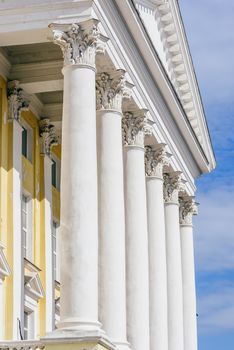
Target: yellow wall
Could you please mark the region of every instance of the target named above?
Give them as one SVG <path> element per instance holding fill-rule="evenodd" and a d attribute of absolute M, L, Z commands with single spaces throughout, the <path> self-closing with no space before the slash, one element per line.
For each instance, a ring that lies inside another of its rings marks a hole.
<path fill-rule="evenodd" d="M 4 339 L 12 339 L 13 309 L 13 278 L 14 274 L 13 267 L 13 207 L 12 199 L 13 183 L 13 173 L 12 169 L 13 163 L 13 122 L 8 122 L 7 113 L 7 97 L 6 82 L 0 76 L 0 214 L 1 218 L 0 225 L 0 241 L 4 244 L 5 248 L 4 252 L 11 270 L 11 275 L 4 280 L 4 308 L 3 312 L 6 326 L 4 333 Z M 27 193 L 31 195 L 33 207 L 33 255 L 32 262 L 41 270 L 40 278 L 46 295 L 45 274 L 45 218 L 44 187 L 44 156 L 40 154 L 40 145 L 38 121 L 35 115 L 30 111 L 23 111 L 21 115 L 21 121 L 31 127 L 33 131 L 33 140 L 32 163 L 22 155 L 22 187 Z M 45 297 L 39 301 L 39 330 L 35 333 L 39 333 L 42 337 L 45 333 Z M 52 188 L 53 214 L 56 220 L 59 221 L 60 215 L 60 193 L 54 188 Z M 57 158 L 61 159 L 61 150 L 60 146 L 53 146 L 53 153 Z"/>

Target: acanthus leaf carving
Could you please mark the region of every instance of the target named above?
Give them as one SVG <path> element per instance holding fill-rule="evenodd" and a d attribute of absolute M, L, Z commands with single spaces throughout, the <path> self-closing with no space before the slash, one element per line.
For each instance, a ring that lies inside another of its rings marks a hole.
<path fill-rule="evenodd" d="M 86 64 L 95 67 L 95 59 L 96 53 L 103 53 L 105 50 L 105 43 L 108 39 L 99 33 L 98 26 L 99 21 L 95 19 L 91 19 L 80 23 L 74 23 L 65 25 L 61 24 L 51 24 L 48 26 L 52 29 L 53 35 L 53 42 L 58 45 L 59 45 L 62 51 L 64 60 L 64 66 L 78 64 Z"/>
<path fill-rule="evenodd" d="M 39 130 L 41 146 L 41 153 L 50 156 L 52 146 L 58 144 L 58 138 L 56 134 L 54 125 L 50 124 L 50 122 L 49 118 L 42 118 L 39 122 Z"/>
<path fill-rule="evenodd" d="M 105 72 L 97 74 L 96 81 L 96 104 L 97 110 L 107 109 L 111 109 L 116 110 L 120 112 L 122 111 L 122 102 L 123 98 L 131 98 L 131 93 L 130 89 L 127 85 L 125 75 L 125 71 L 121 69 L 112 74 L 109 74 Z"/>
<path fill-rule="evenodd" d="M 163 175 L 164 185 L 164 199 L 165 203 L 174 203 L 178 204 L 178 200 L 179 190 L 180 192 L 183 188 L 183 186 L 181 178 L 181 173 L 180 171 L 176 171 L 171 173 L 166 173 Z"/>
<path fill-rule="evenodd" d="M 8 94 L 8 119 L 10 120 L 14 120 L 14 119 L 19 121 L 21 112 L 25 109 L 27 112 L 29 106 L 29 102 L 26 97 L 26 95 L 23 90 L 24 89 L 20 88 L 19 81 L 15 80 L 8 83 L 7 96 Z"/>
<path fill-rule="evenodd" d="M 197 215 L 198 213 L 198 204 L 194 201 L 194 197 L 188 197 L 190 196 L 186 197 L 179 198 L 180 208 L 179 212 L 180 216 L 180 224 L 183 225 L 192 225 L 192 221 L 193 215 Z"/>
<path fill-rule="evenodd" d="M 134 113 L 132 112 L 125 112 L 122 120 L 123 142 L 124 146 L 133 146 L 144 147 L 144 144 L 145 136 L 149 136 L 151 135 L 153 130 L 150 122 L 146 115 L 147 111 L 147 110 L 142 109 L 144 110 L 138 110 L 140 111 Z"/>
<path fill-rule="evenodd" d="M 145 168 L 146 176 L 151 177 L 157 177 L 161 179 L 163 178 L 163 169 L 164 167 L 169 165 L 169 159 L 171 155 L 167 152 L 166 151 L 166 145 L 164 144 L 158 144 L 156 148 L 154 148 L 150 146 L 146 146 L 145 149 Z"/>

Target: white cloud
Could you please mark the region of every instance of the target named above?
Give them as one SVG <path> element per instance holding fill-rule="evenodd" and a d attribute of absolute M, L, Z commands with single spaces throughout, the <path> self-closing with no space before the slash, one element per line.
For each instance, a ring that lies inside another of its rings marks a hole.
<path fill-rule="evenodd" d="M 203 334 L 212 333 L 220 333 L 226 331 L 234 330 L 234 284 L 229 282 L 221 282 L 221 283 L 214 285 L 212 290 L 199 298 L 198 303 L 198 327 L 199 333 Z"/>
<path fill-rule="evenodd" d="M 219 188 L 206 193 L 202 193 L 198 198 L 201 204 L 200 207 L 200 211 L 198 216 L 195 220 L 194 236 L 195 242 L 195 250 L 196 266 L 198 271 L 220 271 L 226 269 L 234 269 L 234 192 L 234 188 L 223 187 L 225 188 Z"/>

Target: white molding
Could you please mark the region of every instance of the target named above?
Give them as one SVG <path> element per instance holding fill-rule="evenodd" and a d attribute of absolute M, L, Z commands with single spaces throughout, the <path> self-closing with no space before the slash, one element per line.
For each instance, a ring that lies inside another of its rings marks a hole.
<path fill-rule="evenodd" d="M 154 10 L 151 16 L 156 17 L 155 26 L 161 34 L 162 39 L 161 44 L 164 48 L 164 53 L 165 59 L 162 58 L 165 65 L 165 68 L 172 82 L 195 133 L 207 156 L 210 160 L 213 168 L 215 166 L 215 162 L 211 143 L 205 117 L 200 95 L 186 37 L 177 1 L 171 0 L 164 1 L 164 0 L 157 1 L 135 0 L 135 3 L 145 6 L 151 9 L 154 3 Z"/>

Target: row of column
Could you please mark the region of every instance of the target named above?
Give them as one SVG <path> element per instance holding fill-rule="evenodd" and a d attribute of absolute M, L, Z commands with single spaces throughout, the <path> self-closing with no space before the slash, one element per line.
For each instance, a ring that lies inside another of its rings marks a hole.
<path fill-rule="evenodd" d="M 61 321 L 58 327 L 63 331 L 70 330 L 77 336 L 100 334 L 99 316 L 104 330 L 113 343 L 120 349 L 126 349 L 130 347 L 134 350 L 151 349 L 190 350 L 196 348 L 195 296 L 192 236 L 191 222 L 180 227 L 178 194 L 180 189 L 180 173 L 165 174 L 163 179 L 163 169 L 168 161 L 164 145 L 160 144 L 154 148 L 145 146 L 145 136 L 152 132 L 144 110 L 125 112 L 122 116 L 122 100 L 130 95 L 125 83 L 124 72 L 119 70 L 112 74 L 106 73 L 96 75 L 95 56 L 97 52 L 103 51 L 101 37 L 97 29 L 97 21 L 90 20 L 78 25 L 52 25 L 54 40 L 62 49 L 64 57 L 64 88 L 62 134 L 61 207 Z M 181 219 L 193 215 L 193 205 L 181 205 Z M 189 197 L 187 203 L 193 203 Z"/>

